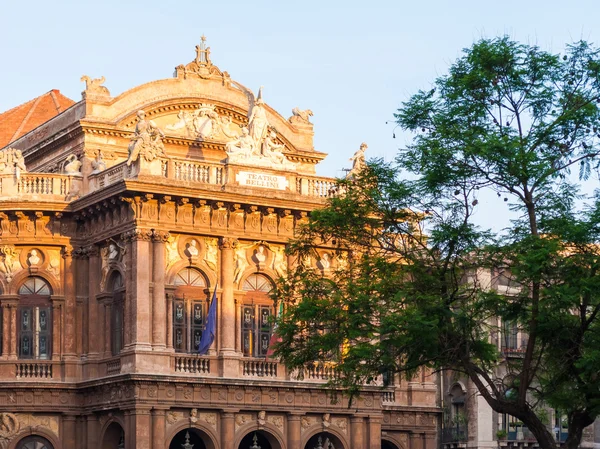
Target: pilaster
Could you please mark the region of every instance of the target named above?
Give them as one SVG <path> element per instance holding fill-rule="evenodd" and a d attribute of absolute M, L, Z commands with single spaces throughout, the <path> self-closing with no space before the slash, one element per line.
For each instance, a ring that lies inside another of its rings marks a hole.
<path fill-rule="evenodd" d="M 221 255 L 221 275 L 222 291 L 220 305 L 220 324 L 219 328 L 221 368 L 221 375 L 225 377 L 238 377 L 239 373 L 239 361 L 235 352 L 235 303 L 233 291 L 233 276 L 234 270 L 233 263 L 234 249 L 237 245 L 237 240 L 230 238 L 222 238 L 220 243 Z"/>
<path fill-rule="evenodd" d="M 63 262 L 64 287 L 65 303 L 64 330 L 64 358 L 74 360 L 76 357 L 76 347 L 75 322 L 77 314 L 76 311 L 76 296 L 75 273 L 76 268 L 73 263 L 72 247 L 65 247 L 62 252 Z M 59 348 L 53 348 L 54 351 Z"/>
<path fill-rule="evenodd" d="M 152 278 L 153 282 L 152 301 L 152 344 L 155 349 L 161 350 L 166 348 L 166 316 L 167 312 L 166 308 L 165 287 L 165 243 L 169 237 L 169 232 L 153 230 L 152 236 L 153 258 L 153 269 Z"/>
<path fill-rule="evenodd" d="M 99 320 L 99 310 L 100 306 L 96 298 L 98 291 L 98 280 L 100 275 L 99 260 L 99 251 L 97 245 L 89 245 L 86 249 L 89 258 L 88 267 L 88 294 L 87 321 L 88 359 L 94 359 L 98 358 L 100 352 L 104 347 L 104 332 L 101 331 L 104 324 L 104 320 Z"/>
<path fill-rule="evenodd" d="M 353 416 L 351 419 L 351 433 L 352 449 L 365 449 L 364 444 L 364 418 L 360 416 Z"/>
<path fill-rule="evenodd" d="M 150 242 L 152 235 L 151 230 L 141 229 L 135 229 L 125 234 L 126 241 L 130 242 L 131 251 L 127 266 L 127 270 L 130 274 L 129 278 L 130 283 L 127 287 L 127 301 L 130 305 L 129 320 L 128 320 L 130 336 L 130 341 L 126 343 L 126 349 L 143 350 L 151 350 L 151 345 L 150 340 L 151 306 L 149 293 L 150 289 L 149 263 L 150 259 Z"/>
<path fill-rule="evenodd" d="M 152 420 L 152 449 L 165 449 L 165 439 L 166 417 L 166 409 L 158 408 L 153 408 L 151 412 Z"/>
<path fill-rule="evenodd" d="M 287 415 L 287 449 L 304 449 L 301 446 L 301 419 L 302 415 L 293 413 Z"/>
<path fill-rule="evenodd" d="M 233 412 L 225 411 L 221 413 L 221 449 L 234 449 L 234 438 L 235 434 L 234 421 L 235 416 Z"/>

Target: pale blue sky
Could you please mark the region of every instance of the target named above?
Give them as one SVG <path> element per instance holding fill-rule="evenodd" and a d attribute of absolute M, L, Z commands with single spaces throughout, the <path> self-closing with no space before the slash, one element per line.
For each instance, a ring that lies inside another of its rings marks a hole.
<path fill-rule="evenodd" d="M 478 38 L 507 35 L 560 53 L 566 42 L 584 39 L 600 44 L 600 2 L 589 0 L 453 1 L 312 1 L 161 1 L 49 1 L 45 0 L 13 1 L 4 0 L 0 17 L 0 48 L 3 62 L 0 74 L 0 111 L 6 110 L 54 88 L 78 102 L 83 86 L 80 76 L 106 77 L 106 85 L 114 95 L 148 81 L 171 77 L 175 66 L 195 58 L 194 48 L 203 33 L 207 36 L 213 62 L 239 82 L 255 90 L 263 84 L 265 101 L 287 118 L 294 106 L 313 109 L 315 129 L 315 149 L 330 154 L 317 171 L 323 176 L 342 176 L 341 169 L 350 165 L 348 159 L 364 140 L 369 146 L 368 155 L 392 159 L 398 147 L 405 144 L 407 137 L 398 132 L 392 140 L 393 125 L 386 125 L 401 102 L 420 88 L 427 88 L 436 76 L 443 74 L 462 49 Z M 500 204 L 481 202 L 482 222 L 493 223 Z"/>

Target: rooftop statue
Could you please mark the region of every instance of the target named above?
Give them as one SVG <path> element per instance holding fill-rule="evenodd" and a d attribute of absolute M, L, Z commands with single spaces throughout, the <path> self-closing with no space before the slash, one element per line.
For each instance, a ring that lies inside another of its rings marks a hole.
<path fill-rule="evenodd" d="M 252 99 L 248 119 L 248 127 L 250 135 L 253 139 L 256 147 L 261 149 L 262 143 L 267 136 L 267 134 L 269 123 L 267 119 L 262 96 L 262 91 L 263 87 L 261 86 L 257 97 L 255 98 L 251 91 L 249 91 Z"/>
<path fill-rule="evenodd" d="M 313 114 L 312 110 L 308 109 L 304 110 L 300 110 L 298 107 L 294 107 L 292 111 L 293 116 L 289 118 L 290 123 L 300 123 L 309 124 L 311 123 L 309 119 Z"/>
<path fill-rule="evenodd" d="M 64 173 L 69 175 L 76 176 L 82 176 L 80 169 L 82 165 L 82 162 L 78 160 L 77 156 L 74 154 L 70 154 L 67 158 L 63 163 L 63 169 Z"/>
<path fill-rule="evenodd" d="M 366 167 L 366 161 L 364 153 L 368 147 L 366 143 L 363 142 L 360 147 L 355 153 L 349 160 L 353 161 L 353 165 L 350 171 L 347 176 L 350 179 L 354 178 L 356 175 Z"/>
<path fill-rule="evenodd" d="M 106 164 L 102 157 L 102 153 L 99 149 L 95 159 L 95 160 L 91 162 L 92 170 L 93 170 L 91 174 L 94 174 L 99 173 L 107 169 Z"/>
<path fill-rule="evenodd" d="M 0 174 L 14 174 L 16 179 L 16 180 L 20 180 L 20 175 L 27 172 L 24 159 L 21 150 L 16 149 L 12 148 L 4 148 L 0 153 Z"/>
<path fill-rule="evenodd" d="M 81 81 L 86 83 L 86 87 L 84 93 L 85 94 L 92 94 L 99 95 L 110 96 L 110 93 L 106 86 L 101 85 L 105 82 L 105 77 L 103 76 L 100 78 L 93 79 L 86 75 L 81 76 Z"/>

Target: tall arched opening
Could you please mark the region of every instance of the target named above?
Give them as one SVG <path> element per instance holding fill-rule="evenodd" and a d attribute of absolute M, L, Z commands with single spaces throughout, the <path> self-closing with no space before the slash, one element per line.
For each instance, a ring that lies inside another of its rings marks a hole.
<path fill-rule="evenodd" d="M 386 440 L 382 440 L 381 443 L 381 449 L 400 449 L 398 446 L 391 442 Z"/>
<path fill-rule="evenodd" d="M 102 449 L 124 449 L 125 441 L 125 437 L 123 428 L 117 422 L 113 422 L 107 427 L 102 440 Z"/>

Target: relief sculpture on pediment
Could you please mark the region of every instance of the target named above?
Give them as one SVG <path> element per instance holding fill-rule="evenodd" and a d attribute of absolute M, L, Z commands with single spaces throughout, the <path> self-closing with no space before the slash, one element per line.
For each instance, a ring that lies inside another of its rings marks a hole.
<path fill-rule="evenodd" d="M 215 105 L 204 103 L 200 103 L 197 108 L 191 111 L 181 109 L 177 114 L 175 118 L 169 116 L 160 120 L 166 124 L 164 128 L 167 133 L 171 135 L 177 135 L 196 140 L 205 140 L 207 139 L 219 141 L 234 138 L 239 134 L 239 127 L 233 123 L 230 117 L 222 116 L 217 113 Z"/>

